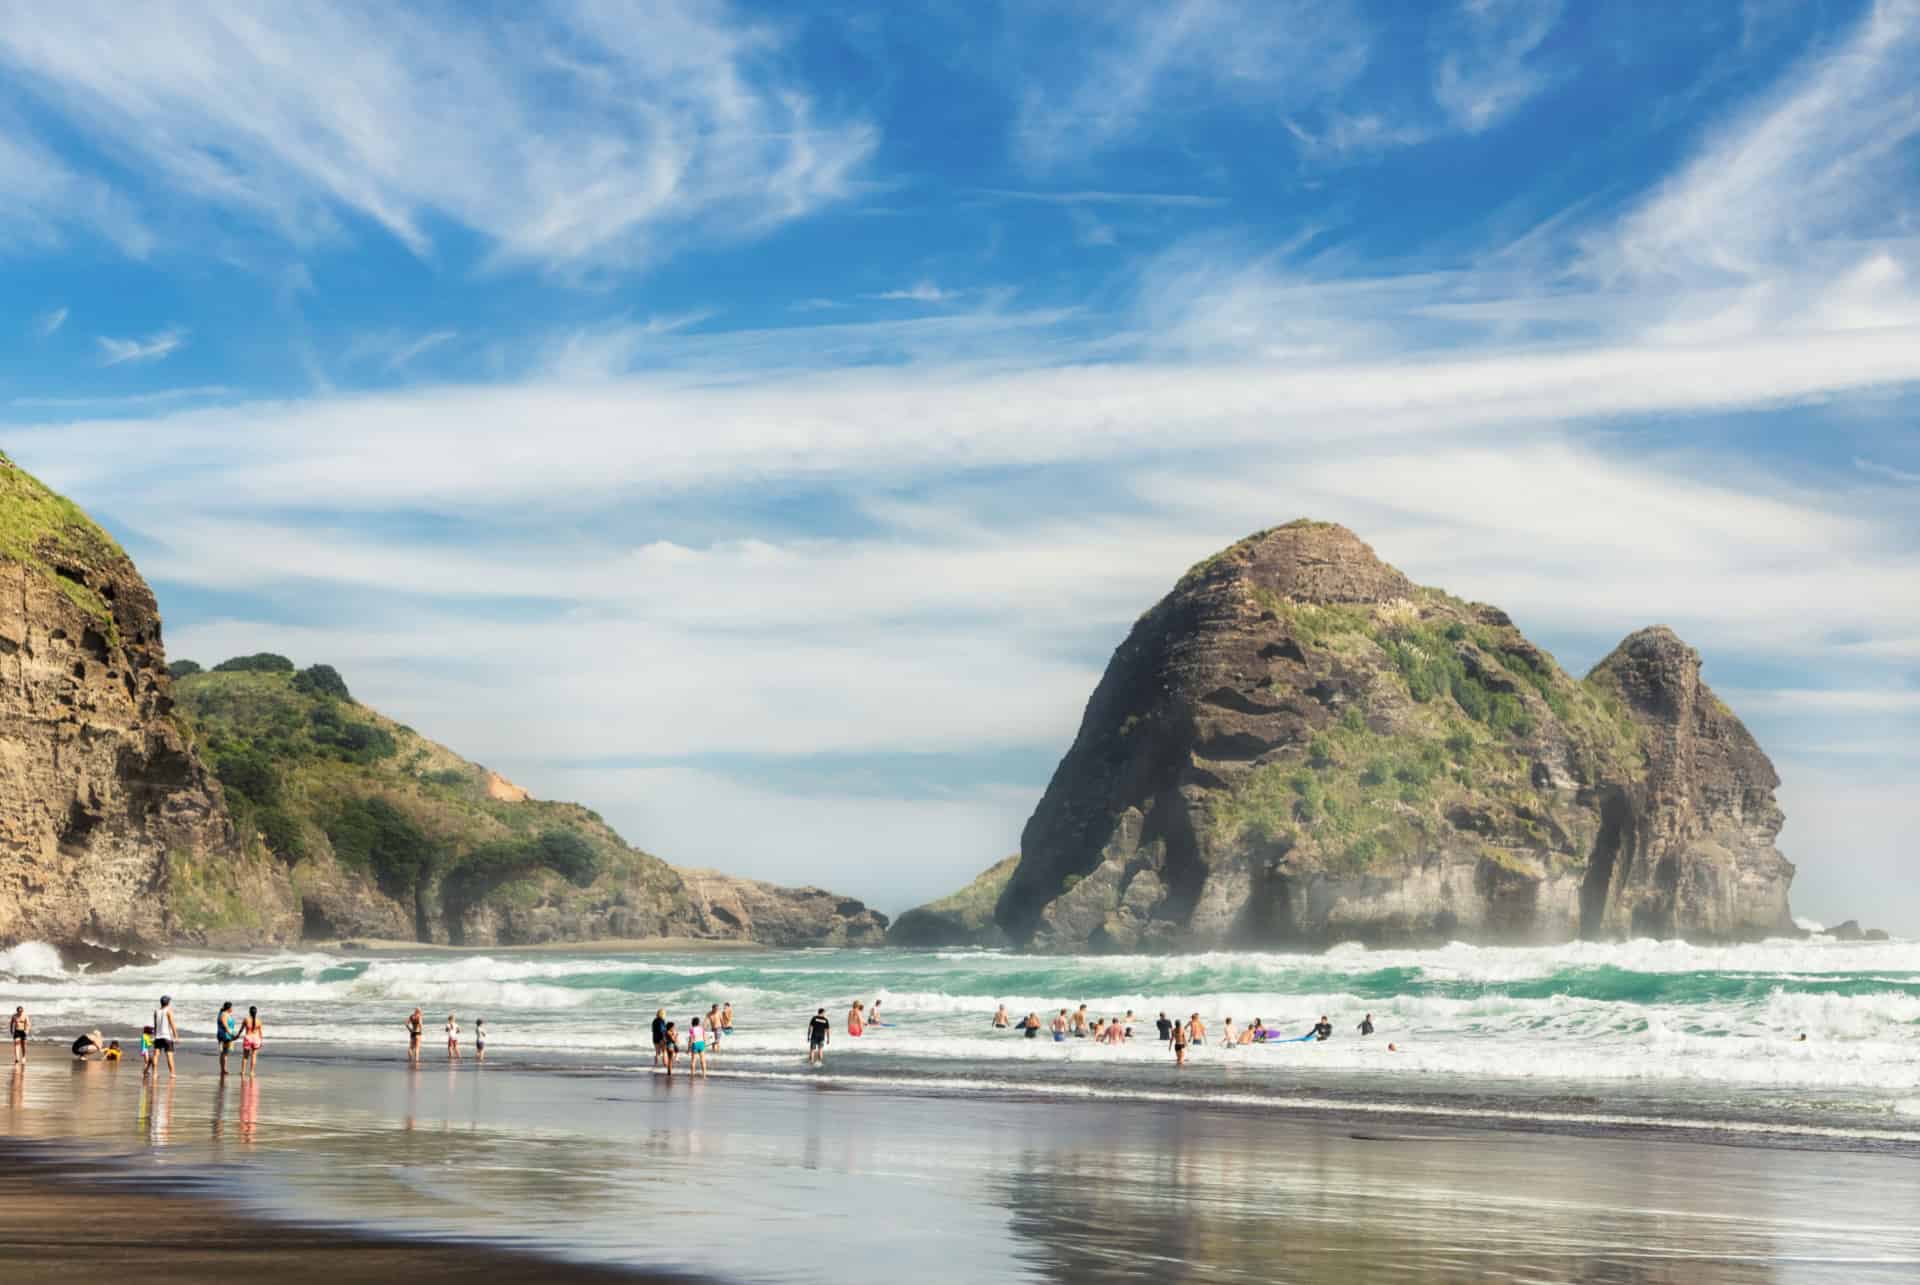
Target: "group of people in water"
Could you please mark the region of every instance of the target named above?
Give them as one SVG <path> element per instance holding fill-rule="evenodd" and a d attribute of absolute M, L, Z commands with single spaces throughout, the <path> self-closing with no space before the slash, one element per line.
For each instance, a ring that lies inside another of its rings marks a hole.
<path fill-rule="evenodd" d="M 668 1078 L 673 1075 L 677 1059 L 686 1054 L 688 1074 L 707 1075 L 710 1056 L 718 1052 L 722 1039 L 733 1035 L 733 1012 L 731 1002 L 712 1004 L 704 1017 L 697 1013 L 691 1017 L 684 1035 L 675 1022 L 667 1019 L 665 1007 L 657 1009 L 651 1028 L 654 1067 L 664 1066 Z"/>
<path fill-rule="evenodd" d="M 422 1041 L 424 1033 L 424 1017 L 422 1008 L 416 1007 L 408 1017 L 404 1025 L 408 1038 L 408 1062 L 418 1066 L 422 1057 Z M 460 1048 L 461 1029 L 456 1014 L 450 1012 L 446 1020 L 445 1032 L 448 1061 L 459 1061 L 462 1056 Z M 473 1043 L 476 1061 L 485 1062 L 488 1035 L 484 1018 L 476 1018 L 473 1031 Z"/>
<path fill-rule="evenodd" d="M 1044 1023 L 1036 1011 L 1015 1022 L 1004 1003 L 998 1006 L 992 1020 L 993 1028 L 1019 1030 L 1029 1039 L 1038 1039 L 1044 1029 L 1055 1042 L 1064 1042 L 1070 1038 L 1086 1038 L 1097 1044 L 1118 1045 L 1135 1039 L 1135 1015 L 1131 1009 L 1119 1018 L 1090 1017 L 1085 1004 L 1072 1011 L 1062 1007 L 1050 1022 Z M 1324 1042 L 1332 1038 L 1335 1028 L 1324 1013 L 1304 1035 L 1287 1035 L 1256 1017 L 1250 1025 L 1239 1029 L 1230 1015 L 1223 1020 L 1223 1048 L 1282 1042 Z M 1185 1019 L 1171 1018 L 1163 1010 L 1154 1024 L 1158 1040 L 1172 1051 L 1177 1066 L 1186 1064 L 1189 1049 L 1205 1046 L 1208 1026 L 1197 1011 Z M 1376 1032 L 1371 1013 L 1367 1013 L 1356 1029 L 1363 1038 Z M 1388 1052 L 1398 1052 L 1396 1044 L 1387 1044 Z"/>

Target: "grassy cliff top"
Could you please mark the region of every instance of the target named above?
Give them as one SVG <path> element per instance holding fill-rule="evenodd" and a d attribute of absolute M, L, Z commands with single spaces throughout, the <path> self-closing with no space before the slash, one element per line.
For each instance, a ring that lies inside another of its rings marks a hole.
<path fill-rule="evenodd" d="M 126 558 L 119 545 L 76 504 L 51 490 L 0 452 L 0 561 L 16 562 L 49 579 L 66 597 L 114 635 L 112 613 L 105 599 L 82 576 L 103 571 Z"/>
<path fill-rule="evenodd" d="M 0 452 L 0 557 L 45 569 L 64 556 L 93 566 L 125 556 L 117 543 L 76 504 L 52 491 Z"/>

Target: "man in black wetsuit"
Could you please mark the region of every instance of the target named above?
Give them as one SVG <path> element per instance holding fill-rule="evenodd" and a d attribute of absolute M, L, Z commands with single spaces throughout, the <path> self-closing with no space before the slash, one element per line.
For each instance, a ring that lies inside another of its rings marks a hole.
<path fill-rule="evenodd" d="M 1167 1017 L 1165 1013 L 1161 1012 L 1156 1023 L 1156 1027 L 1162 1044 L 1171 1043 L 1173 1035 L 1174 1025 Z"/>
<path fill-rule="evenodd" d="M 1359 1034 L 1364 1037 L 1373 1034 L 1375 1029 L 1370 1013 L 1367 1013 L 1358 1027 Z"/>
<path fill-rule="evenodd" d="M 1333 1033 L 1333 1027 L 1326 1015 L 1322 1015 L 1311 1031 L 1317 1042 L 1324 1042 L 1330 1039 Z"/>
<path fill-rule="evenodd" d="M 808 1064 L 823 1064 L 825 1047 L 829 1036 L 831 1024 L 824 1008 L 819 1008 L 810 1022 L 808 1028 Z"/>

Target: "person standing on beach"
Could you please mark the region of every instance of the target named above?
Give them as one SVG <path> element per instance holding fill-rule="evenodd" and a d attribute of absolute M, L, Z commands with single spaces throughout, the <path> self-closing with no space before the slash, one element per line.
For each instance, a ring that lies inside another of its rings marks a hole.
<path fill-rule="evenodd" d="M 160 1055 L 164 1053 L 170 1079 L 176 1074 L 173 1052 L 178 1033 L 170 996 L 162 995 L 153 1018 L 153 1034 L 154 1051 L 151 1068 L 157 1074 Z"/>
<path fill-rule="evenodd" d="M 722 1004 L 720 1019 L 720 1027 L 723 1034 L 731 1036 L 733 1032 L 733 1013 L 730 1001 Z"/>
<path fill-rule="evenodd" d="M 1156 1022 L 1159 1039 L 1164 1044 L 1171 1044 L 1174 1024 L 1167 1017 L 1166 1013 L 1162 1010 Z"/>
<path fill-rule="evenodd" d="M 823 1065 L 825 1048 L 830 1035 L 831 1021 L 827 1018 L 825 1008 L 820 1007 L 809 1023 L 807 1032 L 808 1044 L 808 1061 L 810 1065 Z"/>
<path fill-rule="evenodd" d="M 485 1062 L 486 1037 L 485 1023 L 483 1018 L 476 1018 L 474 1026 L 474 1038 L 476 1061 Z"/>
<path fill-rule="evenodd" d="M 655 1067 L 660 1066 L 666 1054 L 666 1035 L 669 1024 L 664 1016 L 664 1008 L 656 1009 L 656 1015 L 652 1022 L 651 1031 Z"/>
<path fill-rule="evenodd" d="M 1176 1022 L 1172 1027 L 1171 1040 L 1177 1068 L 1185 1066 L 1188 1042 L 1188 1032 L 1187 1027 Z"/>
<path fill-rule="evenodd" d="M 418 1065 L 421 1057 L 421 1045 L 424 1029 L 423 1011 L 417 1006 L 406 1021 L 406 1029 L 408 1033 L 408 1062 Z"/>
<path fill-rule="evenodd" d="M 678 1039 L 674 1023 L 668 1020 L 663 1027 L 662 1050 L 665 1060 L 666 1076 L 670 1079 L 673 1073 L 676 1055 L 678 1051 Z"/>
<path fill-rule="evenodd" d="M 859 1001 L 854 1001 L 847 1018 L 847 1032 L 850 1037 L 859 1037 L 863 1034 L 864 1026 L 863 1004 Z"/>
<path fill-rule="evenodd" d="M 28 1042 L 32 1023 L 23 1006 L 17 1006 L 10 1020 L 10 1034 L 13 1051 L 13 1063 L 17 1066 L 23 1065 L 27 1062 Z"/>
<path fill-rule="evenodd" d="M 702 1025 L 702 1018 L 697 1014 L 690 1020 L 689 1035 L 689 1046 L 690 1054 L 688 1071 L 690 1076 L 695 1073 L 705 1076 L 707 1072 L 707 1062 L 706 1057 L 707 1047 L 706 1032 Z"/>
<path fill-rule="evenodd" d="M 216 1036 L 219 1043 L 219 1073 L 223 1078 L 229 1074 L 228 1066 L 230 1046 L 238 1037 L 238 1025 L 232 1011 L 233 1007 L 231 1000 L 223 1003 L 216 1017 Z"/>
<path fill-rule="evenodd" d="M 705 1018 L 703 1028 L 708 1044 L 708 1052 L 717 1052 L 721 1038 L 719 1005 L 717 1003 L 710 1006 Z"/>
<path fill-rule="evenodd" d="M 455 1014 L 449 1013 L 445 1028 L 446 1034 L 448 1059 L 452 1061 L 459 1060 L 460 1056 L 459 1047 L 459 1027 Z"/>
<path fill-rule="evenodd" d="M 250 1006 L 247 1016 L 241 1024 L 240 1033 L 242 1048 L 242 1078 L 257 1077 L 257 1059 L 264 1040 L 264 1029 L 256 1006 Z"/>

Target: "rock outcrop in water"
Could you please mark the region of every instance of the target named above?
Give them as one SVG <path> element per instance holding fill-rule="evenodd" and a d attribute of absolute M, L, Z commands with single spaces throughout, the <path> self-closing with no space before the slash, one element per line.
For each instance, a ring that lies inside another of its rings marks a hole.
<path fill-rule="evenodd" d="M 341 675 L 324 665 L 297 672 L 291 661 L 266 653 L 170 677 L 154 596 L 123 551 L 78 509 L 0 456 L 0 945 L 36 939 L 65 948 L 151 948 L 173 943 L 234 947 L 353 936 L 486 946 L 613 938 L 680 937 L 789 946 L 880 944 L 888 920 L 852 898 L 675 868 L 626 844 L 597 814 L 575 804 L 546 801 L 353 700 Z"/>
<path fill-rule="evenodd" d="M 1732 712 L 1700 680 L 1700 657 L 1664 627 L 1632 634 L 1584 680 L 1574 680 L 1497 610 L 1415 585 L 1345 528 L 1299 521 L 1246 539 L 1194 568 L 1130 631 L 1090 699 L 1080 730 L 1023 833 L 1021 859 L 997 902 L 995 921 L 1013 942 L 1043 949 L 1183 949 L 1221 945 L 1316 946 L 1340 942 L 1544 942 L 1639 935 L 1730 941 L 1792 930 L 1787 896 L 1794 869 L 1773 846 L 1782 821 L 1773 766 Z"/>
<path fill-rule="evenodd" d="M 221 792 L 171 715 L 173 704 L 154 595 L 115 542 L 80 511 L 0 455 L 0 943 L 32 939 L 141 948 L 180 938 L 205 944 L 271 943 L 297 935 L 285 872 L 248 854 L 229 823 Z M 196 897 L 244 907 L 237 935 L 203 934 L 180 922 L 175 907 Z"/>

